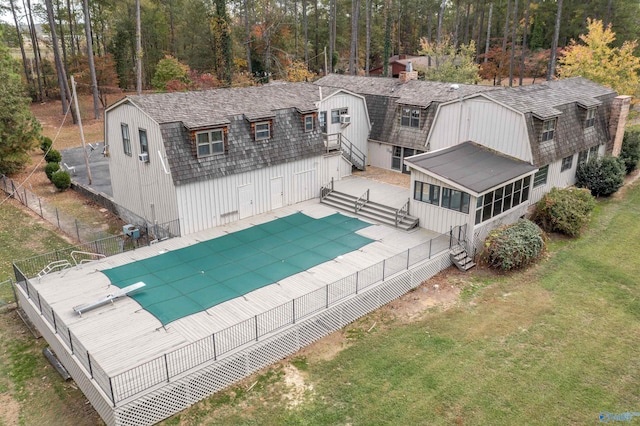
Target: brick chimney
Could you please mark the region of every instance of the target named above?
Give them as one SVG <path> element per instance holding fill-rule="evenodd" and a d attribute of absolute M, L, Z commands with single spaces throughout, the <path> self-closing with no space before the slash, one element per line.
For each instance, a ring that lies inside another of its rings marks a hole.
<path fill-rule="evenodd" d="M 418 78 L 418 72 L 413 70 L 412 62 L 410 61 L 409 60 L 406 66 L 405 71 L 401 71 L 399 74 L 399 82 L 401 83 L 405 83 L 408 81 L 413 80 L 417 80 Z"/>
<path fill-rule="evenodd" d="M 612 103 L 609 125 L 609 129 L 610 139 L 607 145 L 607 152 L 611 152 L 612 155 L 617 157 L 620 153 L 627 119 L 630 107 L 631 96 L 623 95 L 615 97 Z"/>

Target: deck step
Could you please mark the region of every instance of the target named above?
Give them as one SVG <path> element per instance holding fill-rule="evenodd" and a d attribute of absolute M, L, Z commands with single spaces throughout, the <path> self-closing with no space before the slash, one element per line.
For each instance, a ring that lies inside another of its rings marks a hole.
<path fill-rule="evenodd" d="M 418 226 L 419 220 L 417 217 L 406 215 L 398 218 L 396 223 L 397 208 L 374 202 L 362 200 L 358 197 L 336 191 L 331 191 L 321 198 L 320 202 L 327 205 L 385 224 L 390 225 L 405 230 L 410 230 Z M 356 210 L 356 203 L 358 207 Z"/>
<path fill-rule="evenodd" d="M 468 254 L 465 248 L 459 245 L 453 246 L 450 251 L 450 258 L 453 264 L 455 264 L 458 269 L 462 271 L 467 271 L 477 265 L 473 260 Z"/>

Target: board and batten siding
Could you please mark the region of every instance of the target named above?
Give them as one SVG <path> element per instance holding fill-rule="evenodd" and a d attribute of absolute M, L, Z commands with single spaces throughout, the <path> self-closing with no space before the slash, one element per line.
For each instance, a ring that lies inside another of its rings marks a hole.
<path fill-rule="evenodd" d="M 165 150 L 159 126 L 156 122 L 138 108 L 128 103 L 124 103 L 106 112 L 106 129 L 105 133 L 109 150 L 109 165 L 114 201 L 119 205 L 144 218 L 150 223 L 163 223 L 177 219 L 178 213 L 176 194 L 171 175 L 164 172 L 168 165 Z M 139 129 L 146 129 L 149 152 L 149 162 L 145 163 L 139 161 L 140 148 Z M 124 153 L 121 129 L 121 124 L 127 124 L 129 128 L 129 134 L 131 146 L 131 156 Z"/>
<path fill-rule="evenodd" d="M 332 180 L 337 181 L 343 178 L 351 175 L 352 168 L 352 164 L 342 156 L 343 155 L 338 152 L 325 154 L 321 163 L 319 181 L 322 186 L 327 186 Z"/>
<path fill-rule="evenodd" d="M 250 212 L 254 215 L 265 213 L 273 210 L 272 203 L 280 198 L 271 193 L 274 188 L 282 189 L 282 205 L 284 206 L 318 197 L 320 187 L 318 170 L 322 168 L 323 157 L 312 157 L 294 162 L 277 165 L 217 179 L 194 182 L 176 187 L 182 235 L 185 235 L 239 220 L 242 212 Z"/>
<path fill-rule="evenodd" d="M 369 118 L 366 111 L 366 104 L 364 99 L 356 95 L 344 92 L 338 92 L 328 96 L 319 102 L 319 111 L 326 111 L 327 123 L 327 134 L 336 134 L 340 133 L 358 148 L 363 153 L 367 154 L 367 145 L 370 129 Z M 339 123 L 331 124 L 331 110 L 339 109 L 347 107 L 348 113 L 351 119 L 351 123 L 347 125 L 343 125 Z"/>
<path fill-rule="evenodd" d="M 467 229 L 473 229 L 476 200 L 477 199 L 471 195 L 470 204 L 470 210 L 469 214 L 459 212 L 424 202 L 415 200 L 413 196 L 415 188 L 415 181 L 451 188 L 443 182 L 423 173 L 413 169 L 411 175 L 411 181 L 410 214 L 420 219 L 419 226 L 439 233 L 444 233 L 449 232 L 452 227 L 467 224 Z M 440 192 L 440 201 L 442 197 L 442 189 Z"/>
<path fill-rule="evenodd" d="M 523 115 L 495 102 L 479 97 L 440 106 L 437 117 L 427 140 L 430 152 L 452 146 L 465 141 L 472 141 L 510 156 L 531 163 L 532 157 L 525 120 Z"/>
<path fill-rule="evenodd" d="M 392 158 L 393 146 L 383 143 L 375 141 L 369 141 L 368 148 L 368 165 L 370 166 L 382 168 L 390 170 L 392 163 Z"/>

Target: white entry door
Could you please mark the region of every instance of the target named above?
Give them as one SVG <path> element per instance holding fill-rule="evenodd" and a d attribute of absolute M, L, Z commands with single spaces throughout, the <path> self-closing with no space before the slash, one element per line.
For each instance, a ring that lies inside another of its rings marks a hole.
<path fill-rule="evenodd" d="M 271 179 L 270 185 L 271 205 L 272 210 L 280 208 L 283 206 L 283 177 L 276 177 Z"/>
<path fill-rule="evenodd" d="M 254 196 L 254 188 L 252 183 L 242 186 L 238 187 L 238 196 L 239 208 L 238 206 L 239 219 L 246 218 L 255 215 Z"/>
<path fill-rule="evenodd" d="M 305 201 L 318 196 L 319 188 L 316 183 L 316 170 L 306 170 L 308 171 L 299 172 L 295 174 L 294 179 L 295 189 L 294 187 L 295 197 L 295 202 L 300 202 Z"/>

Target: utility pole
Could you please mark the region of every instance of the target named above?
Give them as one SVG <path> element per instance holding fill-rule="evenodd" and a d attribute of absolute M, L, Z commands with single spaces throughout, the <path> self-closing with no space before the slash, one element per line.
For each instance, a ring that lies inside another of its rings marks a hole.
<path fill-rule="evenodd" d="M 140 0 L 136 0 L 136 61 L 137 83 L 136 87 L 137 89 L 137 94 L 141 96 L 142 90 L 142 58 L 141 35 L 141 27 L 140 4 Z"/>
<path fill-rule="evenodd" d="M 71 77 L 73 96 L 76 112 L 77 110 L 77 116 L 84 155 L 87 172 L 88 182 L 90 186 L 92 183 L 92 178 L 90 169 L 88 156 L 86 150 L 85 140 L 81 118 L 81 114 L 79 109 L 78 104 L 76 89 L 76 84 L 73 75 Z"/>

